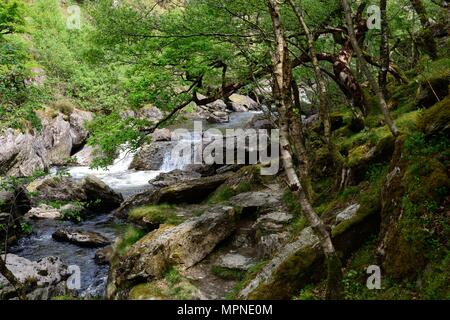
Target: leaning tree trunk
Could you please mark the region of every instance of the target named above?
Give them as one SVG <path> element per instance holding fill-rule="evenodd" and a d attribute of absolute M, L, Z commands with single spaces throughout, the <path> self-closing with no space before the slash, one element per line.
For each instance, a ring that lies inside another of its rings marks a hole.
<path fill-rule="evenodd" d="M 366 60 L 364 59 L 362 51 L 359 45 L 355 36 L 352 18 L 352 11 L 349 5 L 348 0 L 341 0 L 342 6 L 344 10 L 348 33 L 351 43 L 360 63 L 361 70 L 364 74 L 368 80 L 372 90 L 377 96 L 379 101 L 379 106 L 384 116 L 385 121 L 391 132 L 394 137 L 398 137 L 399 132 L 393 120 L 392 119 L 387 106 L 385 98 L 377 82 L 368 67 Z"/>
<path fill-rule="evenodd" d="M 328 276 L 327 281 L 327 298 L 332 299 L 336 299 L 340 297 L 340 293 L 342 273 L 340 260 L 333 245 L 330 234 L 322 221 L 312 207 L 307 197 L 299 179 L 294 166 L 290 149 L 288 120 L 289 110 L 292 106 L 291 92 L 292 70 L 289 58 L 289 54 L 280 17 L 278 0 L 268 0 L 268 6 L 273 25 L 273 29 L 276 40 L 276 47 L 273 58 L 274 97 L 280 117 L 280 145 L 281 155 L 290 190 L 295 194 L 300 204 L 303 213 L 319 239 L 321 247 L 324 253 L 327 265 Z"/>

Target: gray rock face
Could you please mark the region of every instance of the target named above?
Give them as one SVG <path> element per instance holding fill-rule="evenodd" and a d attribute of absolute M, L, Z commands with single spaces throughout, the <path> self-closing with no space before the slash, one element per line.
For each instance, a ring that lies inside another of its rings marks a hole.
<path fill-rule="evenodd" d="M 192 218 L 184 222 L 177 226 L 172 226 L 162 227 L 150 233 L 136 243 L 128 252 L 126 256 L 119 264 L 117 268 L 115 277 L 117 280 L 126 282 L 135 279 L 148 279 L 160 276 L 170 265 L 176 264 L 183 268 L 188 268 L 193 266 L 207 256 L 216 246 L 219 243 L 225 239 L 235 230 L 236 226 L 235 220 L 236 218 L 234 209 L 231 207 L 216 207 L 201 216 Z"/>
<path fill-rule="evenodd" d="M 86 145 L 78 152 L 73 155 L 73 157 L 76 161 L 77 164 L 81 166 L 89 166 L 91 165 L 94 158 L 94 155 L 95 151 L 93 147 L 88 145 Z"/>
<path fill-rule="evenodd" d="M 70 123 L 65 120 L 63 114 L 58 114 L 56 118 L 41 117 L 43 128 L 42 136 L 45 149 L 47 150 L 47 158 L 50 163 L 58 165 L 64 165 L 70 157 L 72 148 L 73 147 Z"/>
<path fill-rule="evenodd" d="M 16 277 L 20 282 L 25 283 L 29 286 L 27 296 L 31 299 L 47 299 L 53 296 L 64 294 L 67 290 L 65 281 L 70 276 L 66 267 L 59 258 L 53 257 L 48 257 L 35 262 L 26 259 L 13 254 L 8 254 L 6 260 L 6 266 Z M 10 299 L 15 297 L 15 290 L 4 277 L 0 274 L 0 299 Z"/>
<path fill-rule="evenodd" d="M 143 146 L 136 154 L 131 164 L 130 165 L 129 169 L 142 170 L 158 170 L 161 168 L 165 156 L 171 146 L 171 142 L 156 142 Z"/>
<path fill-rule="evenodd" d="M 222 268 L 238 270 L 242 270 L 246 271 L 247 270 L 252 266 L 254 265 L 251 258 L 243 256 L 244 255 L 232 253 L 229 253 L 225 255 L 220 257 L 218 262 L 216 265 Z"/>
<path fill-rule="evenodd" d="M 87 200 L 94 203 L 90 206 L 93 209 L 106 210 L 108 211 L 116 208 L 120 206 L 123 201 L 122 195 L 117 193 L 95 176 L 90 175 L 82 179 L 81 186 L 84 191 L 86 195 Z"/>
<path fill-rule="evenodd" d="M 62 228 L 64 229 L 59 229 L 52 234 L 52 238 L 56 240 L 56 241 L 72 243 L 82 247 L 101 247 L 109 245 L 110 243 L 109 239 L 102 235 L 98 233 L 94 232 L 77 230 L 68 228 Z"/>
<path fill-rule="evenodd" d="M 48 159 L 46 155 L 46 150 L 41 138 L 36 138 L 32 135 L 28 133 L 22 133 L 12 129 L 8 129 L 0 134 L 0 145 L 2 146 L 0 149 L 0 175 L 17 176 L 29 176 L 38 170 L 47 170 L 49 165 Z"/>
<path fill-rule="evenodd" d="M 69 117 L 69 122 L 71 127 L 70 134 L 72 138 L 72 144 L 77 147 L 83 144 L 83 142 L 88 138 L 89 132 L 85 128 L 87 123 L 93 120 L 94 117 L 92 113 L 85 111 L 76 109 Z"/>
<path fill-rule="evenodd" d="M 48 112 L 44 111 L 38 113 L 43 127 L 41 133 L 23 133 L 16 130 L 10 129 L 0 132 L 0 145 L 2 145 L 0 152 L 0 175 L 19 176 L 31 176 L 36 170 L 47 170 L 50 165 L 61 165 L 66 164 L 70 157 L 72 148 L 81 145 L 87 137 L 88 133 L 84 128 L 85 123 L 93 118 L 92 113 L 75 109 L 68 118 L 60 112 L 54 116 Z"/>
<path fill-rule="evenodd" d="M 250 192 L 242 193 L 235 196 L 230 199 L 230 203 L 238 207 L 245 209 L 257 209 L 263 207 L 266 209 L 273 207 L 279 206 L 281 199 L 281 194 L 273 190 L 263 190 L 265 191 Z"/>
<path fill-rule="evenodd" d="M 221 111 L 215 111 L 211 113 L 206 118 L 209 123 L 214 123 L 212 124 L 218 123 L 218 124 L 222 123 L 226 123 L 229 122 L 229 115 L 227 112 Z"/>

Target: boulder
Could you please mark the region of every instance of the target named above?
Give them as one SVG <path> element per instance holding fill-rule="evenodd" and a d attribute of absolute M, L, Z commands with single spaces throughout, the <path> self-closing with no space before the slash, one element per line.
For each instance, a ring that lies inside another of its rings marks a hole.
<path fill-rule="evenodd" d="M 89 134 L 89 133 L 86 129 L 86 124 L 91 121 L 92 121 L 94 117 L 93 113 L 86 111 L 76 109 L 69 115 L 70 130 L 70 134 L 72 138 L 72 144 L 74 147 L 78 147 L 82 145 L 86 140 Z"/>
<path fill-rule="evenodd" d="M 211 113 L 206 118 L 209 123 L 217 124 L 224 123 L 228 123 L 229 121 L 229 115 L 227 112 L 219 111 L 215 111 Z"/>
<path fill-rule="evenodd" d="M 32 134 L 24 133 L 11 129 L 8 129 L 0 133 L 0 175 L 17 176 L 31 176 L 35 171 L 42 170 L 48 170 L 49 162 L 46 155 L 46 151 L 42 139 L 36 139 Z"/>
<path fill-rule="evenodd" d="M 67 242 L 83 247 L 90 247 L 88 248 L 101 247 L 106 246 L 110 244 L 110 240 L 104 236 L 98 233 L 94 232 L 77 230 L 69 228 L 64 228 L 56 230 L 52 235 L 52 238 L 57 241 L 62 242 Z"/>
<path fill-rule="evenodd" d="M 75 202 L 85 202 L 89 209 L 100 210 L 111 210 L 120 206 L 123 199 L 122 195 L 118 194 L 99 179 L 94 176 L 87 176 L 81 182 L 69 177 L 48 177 L 39 179 L 34 181 L 27 186 L 27 191 L 32 192 L 37 194 L 33 197 L 33 201 L 36 205 L 44 201 Z"/>
<path fill-rule="evenodd" d="M 236 215 L 233 207 L 214 207 L 209 210 L 209 212 L 197 217 L 192 218 L 176 226 L 163 226 L 147 235 L 132 246 L 125 256 L 118 264 L 114 271 L 115 276 L 113 278 L 117 280 L 117 284 L 122 285 L 134 280 L 152 279 L 161 276 L 167 269 L 170 265 L 178 265 L 184 269 L 191 267 L 203 259 L 221 242 L 233 233 L 236 227 Z"/>
<path fill-rule="evenodd" d="M 349 220 L 355 216 L 355 215 L 358 211 L 360 207 L 360 204 L 356 203 L 349 206 L 343 210 L 336 214 L 336 224 L 337 224 L 343 221 Z"/>
<path fill-rule="evenodd" d="M 82 148 L 82 149 L 73 155 L 73 157 L 78 165 L 83 166 L 90 166 L 95 156 L 94 156 L 96 151 L 95 150 L 92 146 L 86 145 Z"/>
<path fill-rule="evenodd" d="M 165 128 L 163 129 L 157 129 L 153 132 L 152 136 L 152 140 L 153 142 L 166 141 L 171 141 L 172 137 L 172 134 L 170 130 Z"/>
<path fill-rule="evenodd" d="M 112 246 L 108 246 L 97 250 L 94 257 L 95 263 L 98 265 L 105 265 L 109 264 L 113 256 L 113 250 Z"/>
<path fill-rule="evenodd" d="M 59 210 L 44 204 L 43 204 L 38 207 L 33 208 L 23 216 L 27 219 L 47 219 L 54 220 L 59 219 L 63 216 Z"/>
<path fill-rule="evenodd" d="M 240 254 L 234 253 L 229 253 L 219 257 L 218 261 L 215 265 L 221 268 L 236 270 L 241 270 L 246 271 L 251 268 L 254 264 L 253 259 L 249 257 L 244 256 Z"/>
<path fill-rule="evenodd" d="M 242 214 L 246 214 L 261 213 L 261 211 L 266 212 L 281 205 L 281 199 L 282 195 L 280 190 L 267 189 L 262 191 L 249 192 L 241 193 L 231 198 L 229 202 L 233 204 L 233 206 L 241 208 Z M 273 215 L 275 216 L 275 212 Z"/>
<path fill-rule="evenodd" d="M 166 173 L 161 173 L 154 179 L 148 182 L 155 187 L 162 188 L 167 187 L 174 184 L 184 181 L 192 180 L 196 179 L 201 178 L 202 174 L 192 171 L 186 171 L 177 169 Z"/>
<path fill-rule="evenodd" d="M 244 95 L 236 94 L 234 94 L 230 96 L 229 99 L 232 103 L 238 105 L 247 109 L 248 110 L 258 110 L 259 106 L 258 103 L 249 97 Z"/>
<path fill-rule="evenodd" d="M 230 102 L 230 109 L 234 112 L 248 112 L 248 109 L 244 106 L 243 105 L 232 102 Z"/>
<path fill-rule="evenodd" d="M 108 211 L 116 208 L 120 206 L 123 201 L 122 195 L 116 192 L 108 186 L 102 181 L 98 178 L 92 175 L 90 175 L 82 179 L 81 186 L 86 196 L 88 202 L 91 202 L 90 207 L 91 209 L 104 210 Z"/>
<path fill-rule="evenodd" d="M 66 280 L 70 275 L 67 268 L 59 258 L 53 257 L 44 258 L 35 262 L 13 254 L 8 254 L 6 258 L 6 266 L 15 276 L 19 281 L 25 285 L 28 299 L 36 299 L 45 300 L 55 296 L 63 295 L 67 292 L 66 284 Z M 0 274 L 0 299 L 11 299 L 16 297 L 15 290 L 11 284 Z"/>
<path fill-rule="evenodd" d="M 172 144 L 169 142 L 153 142 L 155 143 L 148 144 L 141 147 L 134 157 L 134 158 L 130 165 L 129 169 L 142 170 L 159 170 L 163 164 L 164 158 Z"/>
<path fill-rule="evenodd" d="M 44 113 L 41 113 L 40 116 L 43 128 L 42 133 L 42 137 L 45 149 L 47 150 L 47 161 L 56 165 L 65 165 L 70 158 L 73 145 L 72 141 L 71 126 L 69 122 L 65 120 L 65 115 L 60 113 L 54 118 L 50 117 Z"/>

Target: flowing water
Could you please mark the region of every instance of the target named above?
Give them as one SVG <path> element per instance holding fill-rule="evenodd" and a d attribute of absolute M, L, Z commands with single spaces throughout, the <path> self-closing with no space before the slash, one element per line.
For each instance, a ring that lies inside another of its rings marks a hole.
<path fill-rule="evenodd" d="M 59 228 L 67 226 L 78 228 L 82 230 L 98 232 L 106 236 L 113 242 L 124 228 L 124 225 L 114 219 L 111 213 L 105 212 L 99 212 L 94 216 L 78 224 L 72 222 L 48 220 L 32 221 L 33 234 L 20 240 L 16 245 L 10 248 L 10 252 L 34 261 L 50 256 L 60 257 L 65 264 L 79 266 L 81 274 L 81 287 L 78 293 L 82 298 L 104 297 L 108 271 L 108 266 L 98 266 L 94 261 L 95 252 L 99 249 L 93 248 L 82 248 L 73 244 L 57 242 L 52 239 L 52 234 Z M 89 174 L 97 177 L 117 192 L 121 193 L 126 198 L 147 189 L 150 181 L 162 172 L 167 172 L 177 169 L 182 169 L 190 162 L 186 159 L 172 159 L 170 149 L 165 155 L 162 167 L 157 171 L 137 171 L 128 169 L 135 155 L 124 147 L 112 165 L 105 169 L 93 169 L 81 166 L 69 167 L 66 172 L 76 179 L 81 179 Z M 257 112 L 247 112 L 243 113 L 231 113 L 230 122 L 225 124 L 214 125 L 215 128 L 223 129 L 240 127 L 254 116 Z M 190 144 L 200 138 L 191 133 L 180 137 L 177 143 Z M 57 169 L 53 169 L 51 174 L 56 174 Z"/>

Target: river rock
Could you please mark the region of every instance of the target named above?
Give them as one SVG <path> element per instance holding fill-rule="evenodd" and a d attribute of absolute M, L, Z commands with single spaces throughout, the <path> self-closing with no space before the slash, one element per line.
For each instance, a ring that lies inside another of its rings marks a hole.
<path fill-rule="evenodd" d="M 121 202 L 123 201 L 123 197 L 114 191 L 99 179 L 94 176 L 87 176 L 81 182 L 69 177 L 47 177 L 34 181 L 27 186 L 27 192 L 37 193 L 33 198 L 34 203 L 37 204 L 43 201 L 76 202 L 84 202 L 89 209 L 109 211 L 120 206 Z"/>
<path fill-rule="evenodd" d="M 236 94 L 234 94 L 230 96 L 229 99 L 232 103 L 241 107 L 243 107 L 248 110 L 258 110 L 259 106 L 258 103 L 249 97 L 244 95 Z"/>
<path fill-rule="evenodd" d="M 27 291 L 27 295 L 29 299 L 41 299 L 45 300 L 52 297 L 65 294 L 67 290 L 66 285 L 66 280 L 70 275 L 67 268 L 58 257 L 48 257 L 35 262 L 13 254 L 8 254 L 6 258 L 6 266 L 15 276 L 20 282 L 25 284 Z M 11 284 L 0 274 L 0 299 L 10 299 L 16 296 L 15 291 Z"/>
<path fill-rule="evenodd" d="M 133 245 L 119 264 L 115 270 L 115 278 L 118 280 L 119 284 L 137 279 L 149 279 L 157 277 L 161 275 L 166 271 L 168 266 L 174 265 L 178 265 L 182 268 L 188 268 L 193 266 L 207 256 L 217 245 L 228 237 L 236 229 L 236 215 L 233 207 L 217 207 L 209 209 L 209 212 L 197 217 L 192 218 L 176 226 L 164 226 L 150 233 Z"/>
<path fill-rule="evenodd" d="M 97 247 L 101 247 L 106 246 L 110 244 L 110 240 L 104 236 L 98 233 L 89 231 L 85 231 L 77 230 L 69 228 L 62 228 L 64 229 L 59 229 L 52 234 L 52 238 L 56 240 L 56 241 L 72 243 L 82 247 L 91 247 L 89 248 Z"/>
<path fill-rule="evenodd" d="M 97 250 L 94 257 L 95 263 L 98 265 L 105 265 L 109 264 L 113 256 L 113 250 L 112 246 L 108 246 Z"/>
<path fill-rule="evenodd" d="M 201 178 L 201 174 L 196 172 L 190 171 L 186 171 L 177 169 L 170 172 L 164 173 L 159 174 L 156 178 L 148 182 L 153 186 L 162 188 L 165 187 L 184 181 L 192 180 L 196 179 Z"/>
<path fill-rule="evenodd" d="M 229 115 L 227 112 L 221 111 L 214 111 L 208 115 L 207 120 L 210 123 L 216 124 L 225 123 L 229 122 Z"/>
<path fill-rule="evenodd" d="M 356 203 L 349 206 L 340 212 L 336 215 L 336 224 L 338 224 L 340 222 L 348 220 L 355 216 L 360 207 L 361 206 L 357 203 Z"/>
<path fill-rule="evenodd" d="M 142 170 L 159 170 L 163 164 L 164 158 L 169 151 L 171 146 L 171 142 L 153 142 L 153 143 L 142 146 L 136 154 L 131 164 L 130 165 L 129 169 Z"/>
<path fill-rule="evenodd" d="M 120 206 L 123 201 L 122 195 L 116 192 L 108 186 L 102 181 L 98 178 L 92 175 L 90 175 L 82 179 L 81 186 L 85 194 L 88 201 L 91 202 L 90 207 L 92 209 L 104 210 L 109 211 L 114 209 Z"/>
<path fill-rule="evenodd" d="M 60 211 L 59 210 L 44 204 L 43 204 L 38 207 L 33 208 L 27 213 L 26 213 L 24 217 L 28 219 L 48 219 L 53 220 L 60 219 L 62 215 Z"/>

